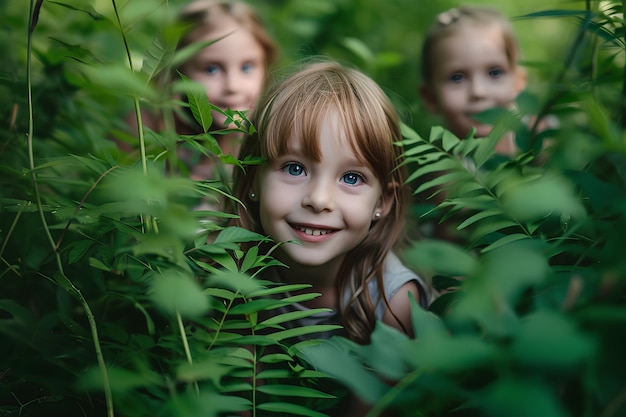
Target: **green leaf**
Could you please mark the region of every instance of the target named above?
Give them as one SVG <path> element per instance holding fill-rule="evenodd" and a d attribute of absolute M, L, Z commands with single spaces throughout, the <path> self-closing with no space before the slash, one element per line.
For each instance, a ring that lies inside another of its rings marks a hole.
<path fill-rule="evenodd" d="M 145 98 L 152 102 L 158 101 L 158 94 L 147 81 L 144 74 L 132 71 L 124 65 L 118 64 L 102 64 L 95 66 L 83 66 L 82 70 L 86 75 L 92 84 L 106 90 L 110 95 L 112 92 L 117 94 Z"/>
<path fill-rule="evenodd" d="M 251 267 L 255 265 L 257 260 L 258 254 L 258 246 L 253 246 L 247 251 L 243 260 L 240 268 L 241 272 L 245 272 L 249 270 Z"/>
<path fill-rule="evenodd" d="M 527 235 L 517 233 L 519 234 L 513 234 L 507 235 L 497 240 L 483 249 L 482 250 L 483 253 L 491 251 L 514 242 L 532 239 Z"/>
<path fill-rule="evenodd" d="M 230 301 L 237 297 L 237 296 L 236 292 L 235 292 L 221 288 L 211 287 L 210 287 L 203 290 L 205 294 L 216 297 L 225 299 Z"/>
<path fill-rule="evenodd" d="M 459 182 L 462 180 L 466 180 L 470 178 L 466 172 L 449 172 L 438 176 L 434 179 L 424 183 L 420 184 L 414 192 L 416 194 L 423 192 L 431 188 L 443 185 L 444 184 L 454 182 Z"/>
<path fill-rule="evenodd" d="M 148 81 L 152 80 L 165 69 L 169 66 L 174 53 L 175 48 L 166 46 L 159 35 L 153 39 L 153 40 L 149 49 L 147 50 L 143 59 L 141 71 L 147 76 Z"/>
<path fill-rule="evenodd" d="M 290 303 L 286 303 L 279 300 L 269 299 L 263 299 L 256 299 L 240 304 L 234 306 L 231 310 L 231 314 L 249 314 L 258 312 L 263 311 L 272 310 Z"/>
<path fill-rule="evenodd" d="M 491 220 L 488 222 L 482 222 L 475 227 L 472 231 L 472 239 L 476 241 L 483 238 L 483 237 L 492 233 L 497 232 L 513 227 L 515 227 L 519 229 L 520 225 L 514 221 L 504 218 L 496 218 Z M 527 237 L 529 236 L 523 235 Z"/>
<path fill-rule="evenodd" d="M 409 267 L 419 271 L 423 271 L 430 275 L 465 276 L 469 275 L 477 266 L 476 260 L 466 251 L 450 243 L 444 241 L 430 240 L 421 240 L 414 243 L 409 249 L 405 251 L 403 258 Z"/>
<path fill-rule="evenodd" d="M 535 379 L 527 380 L 522 378 L 516 379 L 505 377 L 491 384 L 476 397 L 468 402 L 467 406 L 485 411 L 490 416 L 525 417 L 531 416 L 554 417 L 566 417 L 571 414 L 563 409 L 552 388 Z"/>
<path fill-rule="evenodd" d="M 293 292 L 306 289 L 311 287 L 311 284 L 281 284 L 283 283 L 270 288 L 263 288 L 250 294 L 249 297 L 264 297 L 277 294 Z"/>
<path fill-rule="evenodd" d="M 179 74 L 183 82 L 183 87 L 186 92 L 190 109 L 194 118 L 202 128 L 203 132 L 207 132 L 210 128 L 213 122 L 212 111 L 212 107 L 208 99 L 205 86 L 200 83 L 191 80 L 184 75 L 180 73 Z"/>
<path fill-rule="evenodd" d="M 554 369 L 560 371 L 574 372 L 586 363 L 591 361 L 595 352 L 594 339 L 589 335 L 584 334 L 579 330 L 574 322 L 556 311 L 541 311 L 523 318 L 519 329 L 511 347 L 511 352 L 519 363 L 526 367 L 538 369 Z"/>
<path fill-rule="evenodd" d="M 138 371 L 133 371 L 117 367 L 107 368 L 109 386 L 116 392 L 121 393 L 137 388 L 148 386 L 159 386 L 162 380 L 159 375 L 151 371 L 146 370 Z M 97 391 L 102 391 L 104 388 L 104 384 L 101 370 L 95 366 L 86 370 L 82 376 L 78 379 L 77 386 L 80 390 Z"/>
<path fill-rule="evenodd" d="M 217 271 L 211 276 L 210 281 L 211 285 L 218 287 L 230 289 L 245 295 L 258 291 L 258 290 L 264 286 L 257 280 L 244 273 L 238 272 L 236 270 L 236 266 L 233 260 L 233 267 L 236 271 L 229 270 L 223 270 Z M 228 258 L 232 261 L 232 258 Z"/>
<path fill-rule="evenodd" d="M 362 60 L 366 65 L 374 62 L 374 55 L 368 46 L 363 42 L 359 39 L 350 37 L 346 37 L 340 40 L 340 42 L 344 47 L 352 52 L 356 56 Z"/>
<path fill-rule="evenodd" d="M 320 313 L 330 312 L 333 309 L 325 308 L 319 308 L 303 311 L 294 311 L 273 316 L 268 319 L 261 322 L 258 326 L 272 326 L 280 324 L 287 322 L 291 322 Z"/>
<path fill-rule="evenodd" d="M 169 269 L 160 274 L 157 273 L 153 274 L 150 284 L 149 298 L 163 311 L 171 315 L 175 315 L 177 311 L 184 317 L 192 318 L 206 314 L 209 310 L 209 304 L 208 297 L 204 294 L 202 289 L 192 275 L 177 269 Z"/>
<path fill-rule="evenodd" d="M 89 265 L 92 267 L 105 271 L 111 271 L 112 269 L 101 261 L 95 258 L 91 257 L 89 259 Z"/>
<path fill-rule="evenodd" d="M 571 183 L 562 177 L 551 175 L 546 175 L 534 181 L 522 184 L 509 190 L 503 194 L 503 204 L 506 210 L 512 217 L 520 219 L 523 221 L 529 221 L 545 217 L 551 214 L 566 214 L 577 220 L 585 216 L 585 210 L 579 198 L 576 194 Z"/>
<path fill-rule="evenodd" d="M 286 415 L 293 415 L 313 417 L 328 417 L 327 415 L 310 409 L 301 405 L 291 404 L 284 402 L 267 402 L 256 405 L 259 410 L 268 411 L 276 413 L 283 413 Z"/>
<path fill-rule="evenodd" d="M 226 252 L 219 253 L 214 253 L 211 255 L 211 259 L 223 267 L 226 271 L 215 271 L 214 278 L 220 281 L 224 281 L 223 274 L 231 273 L 239 275 L 238 269 L 239 269 L 237 264 L 230 253 Z M 239 282 L 243 281 L 238 278 L 234 278 Z M 245 273 L 244 276 L 249 278 Z M 233 288 L 231 285 L 229 288 Z"/>
<path fill-rule="evenodd" d="M 403 142 L 405 146 L 420 142 L 425 143 L 425 140 L 414 130 L 406 124 L 402 122 L 400 127 L 401 129 L 401 136 L 406 139 Z"/>
<path fill-rule="evenodd" d="M 267 336 L 277 341 L 281 341 L 292 338 L 299 337 L 316 333 L 324 333 L 334 331 L 342 328 L 342 326 L 336 325 L 311 325 L 307 326 L 279 331 L 273 333 Z"/>
<path fill-rule="evenodd" d="M 240 243 L 257 241 L 262 242 L 266 242 L 270 240 L 267 237 L 240 227 L 231 226 L 224 229 L 219 233 L 214 242 L 215 243 Z"/>
<path fill-rule="evenodd" d="M 221 387 L 221 378 L 222 378 L 228 375 L 233 371 L 233 367 L 224 365 L 215 358 L 211 360 L 205 360 L 200 362 L 188 363 L 183 363 L 176 369 L 176 380 L 180 382 L 190 382 L 206 380 L 212 380 L 216 387 Z M 249 362 L 247 366 L 251 367 L 252 366 Z"/>
<path fill-rule="evenodd" d="M 394 380 L 398 380 L 405 376 L 409 369 L 407 358 L 413 354 L 412 349 L 413 343 L 406 334 L 393 327 L 387 325 L 381 321 L 378 321 L 371 335 L 371 343 L 362 347 L 359 353 L 361 357 L 366 358 L 367 363 L 374 371 L 385 379 Z"/>
<path fill-rule="evenodd" d="M 421 153 L 437 151 L 436 150 L 431 144 L 425 143 L 417 143 L 416 145 L 412 146 L 407 146 L 406 150 L 404 154 L 405 158 L 414 157 L 412 156 L 423 154 Z"/>
<path fill-rule="evenodd" d="M 261 385 L 256 389 L 259 391 L 271 395 L 306 398 L 337 398 L 334 396 L 315 389 L 305 387 L 280 384 L 273 384 L 271 385 L 267 384 L 265 385 Z"/>
<path fill-rule="evenodd" d="M 433 157 L 429 157 L 430 161 L 422 161 L 418 160 L 417 162 L 421 164 L 425 163 L 426 165 L 423 166 L 414 171 L 409 177 L 406 182 L 408 183 L 427 174 L 436 173 L 443 171 L 449 170 L 460 169 L 460 164 L 456 160 L 447 158 L 441 159 L 436 162 L 431 161 L 441 158 L 441 155 L 434 155 Z"/>
<path fill-rule="evenodd" d="M 275 354 L 271 354 L 265 355 L 260 358 L 260 362 L 265 363 L 272 363 L 293 362 L 293 358 L 290 355 L 279 353 Z"/>
<path fill-rule="evenodd" d="M 441 318 L 431 312 L 420 307 L 412 296 L 411 294 L 411 320 L 416 340 L 431 338 L 442 338 L 448 336 L 448 331 L 444 323 Z"/>
<path fill-rule="evenodd" d="M 371 404 L 375 403 L 388 391 L 388 387 L 376 376 L 370 372 L 368 372 L 361 362 L 352 351 L 353 349 L 360 350 L 359 346 L 348 340 L 343 338 L 332 338 L 332 339 L 324 341 L 317 345 L 311 345 L 304 347 L 301 351 L 301 355 L 305 361 L 309 363 L 314 369 L 319 370 L 336 378 L 344 384 L 357 395 Z"/>
<path fill-rule="evenodd" d="M 502 210 L 498 208 L 493 208 L 495 209 L 491 209 L 480 211 L 463 221 L 456 229 L 461 230 L 473 224 L 478 221 L 483 220 L 490 217 L 501 216 L 503 215 Z"/>
<path fill-rule="evenodd" d="M 447 130 L 444 130 L 444 131 L 442 135 L 442 143 L 443 149 L 447 152 L 449 152 L 458 145 L 461 141 L 454 134 Z"/>

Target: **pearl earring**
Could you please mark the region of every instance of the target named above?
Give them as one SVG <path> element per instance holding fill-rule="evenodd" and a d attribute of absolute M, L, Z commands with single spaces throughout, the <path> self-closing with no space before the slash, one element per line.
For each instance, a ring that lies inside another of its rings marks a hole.
<path fill-rule="evenodd" d="M 380 212 L 376 212 L 374 215 L 374 216 L 376 219 L 380 219 L 381 215 L 381 214 Z"/>
<path fill-rule="evenodd" d="M 256 194 L 253 192 L 251 193 L 250 194 L 250 198 L 252 199 L 256 198 Z"/>

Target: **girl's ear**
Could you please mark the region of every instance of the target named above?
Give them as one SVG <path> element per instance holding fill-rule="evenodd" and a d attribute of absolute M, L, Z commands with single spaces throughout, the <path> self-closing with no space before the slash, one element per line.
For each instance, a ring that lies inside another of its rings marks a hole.
<path fill-rule="evenodd" d="M 419 89 L 419 95 L 424 105 L 429 112 L 434 113 L 438 113 L 438 107 L 435 95 L 432 89 L 424 84 L 422 84 Z"/>
<path fill-rule="evenodd" d="M 515 95 L 517 95 L 523 91 L 526 88 L 527 84 L 527 73 L 526 69 L 522 67 L 518 67 L 516 71 L 515 77 L 514 88 Z"/>
<path fill-rule="evenodd" d="M 398 185 L 395 181 L 390 183 L 386 190 L 383 193 L 379 200 L 372 216 L 372 220 L 378 220 L 385 216 L 389 214 L 393 207 L 395 199 L 395 195 L 398 187 Z"/>

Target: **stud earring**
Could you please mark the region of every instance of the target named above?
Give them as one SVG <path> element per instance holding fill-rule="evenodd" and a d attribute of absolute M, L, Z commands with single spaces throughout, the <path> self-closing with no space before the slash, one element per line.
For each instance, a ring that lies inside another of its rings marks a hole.
<path fill-rule="evenodd" d="M 253 192 L 250 193 L 250 198 L 252 199 L 256 198 L 256 194 Z"/>
<path fill-rule="evenodd" d="M 376 212 L 374 215 L 374 216 L 376 219 L 380 219 L 381 215 L 381 214 L 380 212 Z"/>

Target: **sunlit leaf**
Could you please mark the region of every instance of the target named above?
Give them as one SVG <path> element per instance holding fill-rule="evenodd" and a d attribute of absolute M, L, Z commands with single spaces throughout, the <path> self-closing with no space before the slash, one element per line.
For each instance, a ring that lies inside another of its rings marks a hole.
<path fill-rule="evenodd" d="M 192 81 L 181 73 L 180 76 L 183 81 L 190 109 L 194 118 L 202 128 L 203 132 L 207 132 L 210 128 L 213 122 L 212 111 L 212 107 L 208 99 L 208 98 L 205 86 L 200 83 Z"/>
<path fill-rule="evenodd" d="M 193 317 L 202 315 L 207 313 L 209 309 L 209 302 L 202 289 L 192 276 L 176 269 L 170 269 L 160 273 L 153 274 L 150 284 L 150 291 L 149 295 L 152 301 L 163 311 L 174 316 L 178 311 L 184 317 Z"/>

